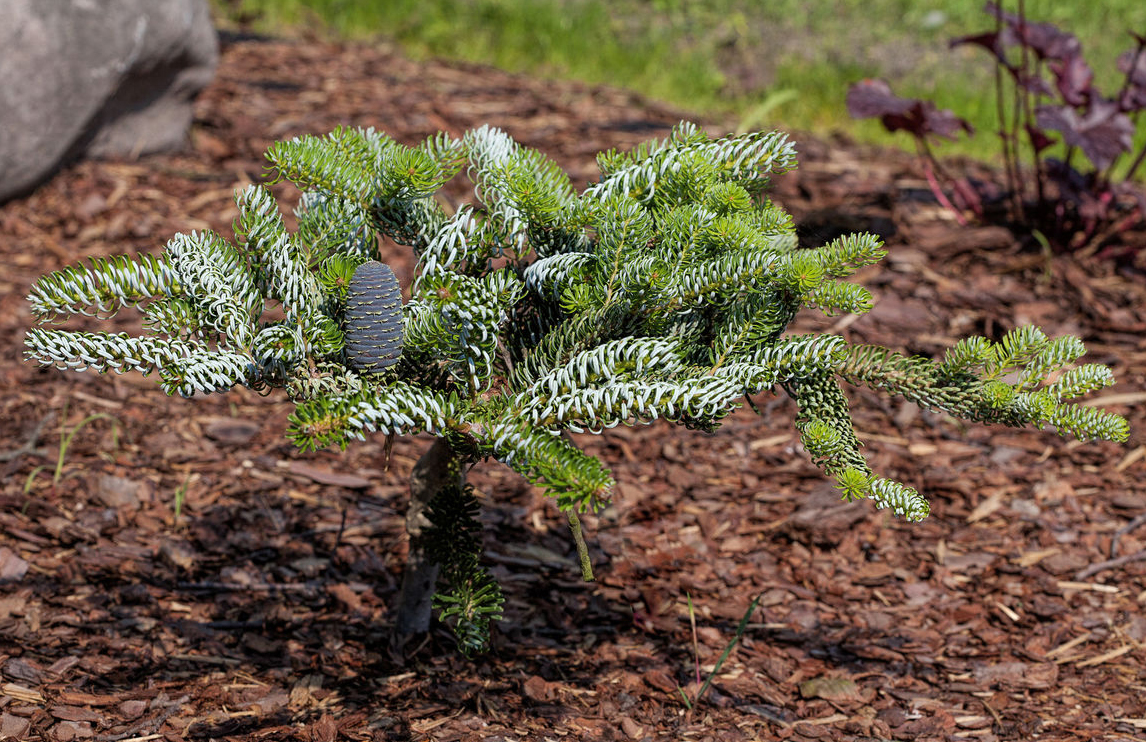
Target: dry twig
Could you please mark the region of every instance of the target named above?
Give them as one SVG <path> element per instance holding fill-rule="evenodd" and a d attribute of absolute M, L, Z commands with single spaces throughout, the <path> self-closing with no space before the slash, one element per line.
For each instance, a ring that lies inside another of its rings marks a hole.
<path fill-rule="evenodd" d="M 1076 581 L 1082 581 L 1100 572 L 1110 569 L 1123 566 L 1136 561 L 1146 560 L 1146 548 L 1137 552 L 1108 560 L 1092 565 L 1076 573 L 1074 577 Z"/>
<path fill-rule="evenodd" d="M 1120 539 L 1125 534 L 1146 523 L 1146 512 L 1137 516 L 1124 526 L 1117 530 L 1112 538 L 1110 549 L 1110 558 L 1116 558 Z"/>

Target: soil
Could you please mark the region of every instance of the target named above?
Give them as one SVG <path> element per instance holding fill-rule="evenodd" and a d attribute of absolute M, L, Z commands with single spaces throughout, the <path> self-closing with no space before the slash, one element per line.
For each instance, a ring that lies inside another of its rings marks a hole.
<path fill-rule="evenodd" d="M 39 740 L 764 740 L 1146 740 L 1146 443 L 1141 436 L 1146 385 L 1146 280 L 1130 266 L 1033 252 L 1000 227 L 961 227 L 934 202 L 909 156 L 800 136 L 801 169 L 777 180 L 774 197 L 794 213 L 809 244 L 858 228 L 884 234 L 891 254 L 857 276 L 878 298 L 866 317 L 803 317 L 799 326 L 932 356 L 968 333 L 994 336 L 1025 322 L 1085 338 L 1090 360 L 1112 365 L 1119 384 L 1097 396 L 1103 406 L 1129 416 L 1134 432 L 1128 445 L 1072 442 L 1049 432 L 966 426 L 862 390 L 852 393 L 857 425 L 876 471 L 916 486 L 933 501 L 932 516 L 913 526 L 863 503 L 843 504 L 800 447 L 787 398 L 764 394 L 711 436 L 659 424 L 578 439 L 610 465 L 619 483 L 611 506 L 585 523 L 598 581 L 581 583 L 571 537 L 552 504 L 495 461 L 477 467 L 471 477 L 485 501 L 486 557 L 509 598 L 489 653 L 466 660 L 439 628 L 406 658 L 386 650 L 404 551 L 403 516 L 407 476 L 429 439 L 397 440 L 387 466 L 382 439 L 304 456 L 282 438 L 289 405 L 280 394 L 233 393 L 191 400 L 165 397 L 150 379 L 59 372 L 22 361 L 22 335 L 32 321 L 24 297 L 38 275 L 91 256 L 155 251 L 175 232 L 211 228 L 229 235 L 235 188 L 265 178 L 261 153 L 274 140 L 346 124 L 378 127 L 404 142 L 490 123 L 554 157 L 583 185 L 595 176 L 594 152 L 661 136 L 685 114 L 619 90 L 529 79 L 475 66 L 412 62 L 384 48 L 234 38 L 226 46 L 217 78 L 198 103 L 191 150 L 137 161 L 78 163 L 28 197 L 0 207 L 0 483 L 0 739 Z M 691 702 L 755 599 L 743 636 L 698 702 Z M 412 257 L 396 248 L 386 257 L 407 284 Z M 112 323 L 118 330 L 138 326 L 127 311 Z M 298 192 L 275 186 L 289 204 Z"/>

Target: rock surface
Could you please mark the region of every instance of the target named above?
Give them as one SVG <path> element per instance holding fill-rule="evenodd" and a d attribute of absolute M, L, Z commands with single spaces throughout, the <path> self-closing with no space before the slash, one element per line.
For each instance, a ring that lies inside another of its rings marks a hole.
<path fill-rule="evenodd" d="M 29 191 L 69 161 L 82 157 L 136 156 L 181 147 L 191 121 L 193 97 L 211 81 L 218 58 L 218 45 L 206 0 L 7 0 L 0 34 L 0 132 L 0 202 Z"/>

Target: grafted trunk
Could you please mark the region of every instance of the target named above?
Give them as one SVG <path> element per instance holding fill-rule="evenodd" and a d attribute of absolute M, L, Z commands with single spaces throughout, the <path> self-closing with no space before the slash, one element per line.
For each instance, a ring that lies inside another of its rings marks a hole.
<path fill-rule="evenodd" d="M 439 565 L 431 561 L 421 543 L 421 535 L 430 524 L 426 514 L 429 503 L 445 486 L 463 483 L 464 473 L 457 456 L 444 439 L 436 438 L 431 446 L 416 463 L 411 473 L 409 506 L 406 516 L 406 528 L 410 545 L 402 583 L 395 630 L 397 640 L 402 643 L 410 636 L 428 631 L 431 619 L 432 599 L 436 587 Z"/>

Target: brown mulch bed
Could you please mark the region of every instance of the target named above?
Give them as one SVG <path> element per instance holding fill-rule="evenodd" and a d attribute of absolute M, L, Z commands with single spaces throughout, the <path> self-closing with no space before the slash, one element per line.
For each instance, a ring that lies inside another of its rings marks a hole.
<path fill-rule="evenodd" d="M 1086 339 L 1092 360 L 1112 365 L 1120 383 L 1102 395 L 1108 408 L 1128 415 L 1136 433 L 1128 445 L 1074 443 L 1047 432 L 965 426 L 861 390 L 854 393 L 855 418 L 877 471 L 917 486 L 933 500 L 933 515 L 919 526 L 904 523 L 864 502 L 844 505 L 799 447 L 786 397 L 761 396 L 762 417 L 743 409 L 713 436 L 657 425 L 580 439 L 611 466 L 619 483 L 613 505 L 587 523 L 598 582 L 580 583 L 569 535 L 553 505 L 496 462 L 479 467 L 471 479 L 485 497 L 487 559 L 508 593 L 507 612 L 488 654 L 466 661 L 438 631 L 405 663 L 389 655 L 386 640 L 403 557 L 404 481 L 428 439 L 400 440 L 386 469 L 382 439 L 303 456 L 282 439 L 289 404 L 243 391 L 196 400 L 169 399 L 148 379 L 61 373 L 22 362 L 22 334 L 32 321 L 24 297 L 36 276 L 88 256 L 156 250 L 174 232 L 209 228 L 230 232 L 233 189 L 264 176 L 261 152 L 274 140 L 344 124 L 374 126 L 410 144 L 442 128 L 455 134 L 487 122 L 554 156 L 582 184 L 595 177 L 594 152 L 662 136 L 683 114 L 626 92 L 528 79 L 474 66 L 413 62 L 380 48 L 236 39 L 226 47 L 216 81 L 199 101 L 191 152 L 133 162 L 81 162 L 30 196 L 0 208 L 0 470 L 0 739 L 65 740 L 753 740 L 757 739 L 1048 740 L 1146 739 L 1146 560 L 1146 494 L 1142 402 L 1146 385 L 1146 280 L 1132 271 L 1024 250 L 1002 228 L 960 228 L 935 205 L 908 157 L 801 137 L 801 170 L 780 179 L 775 192 L 811 242 L 861 228 L 886 235 L 891 255 L 857 277 L 877 295 L 878 306 L 865 318 L 803 318 L 801 328 L 830 328 L 850 338 L 932 355 L 968 333 L 993 336 L 1024 322 Z M 698 690 L 688 600 L 694 606 L 700 677 L 706 676 L 757 595 L 760 607 L 704 699 L 690 711 L 681 696 Z M 53 481 L 62 437 L 96 412 L 67 444 L 58 481 Z M 412 258 L 396 251 L 390 260 L 408 279 Z"/>

